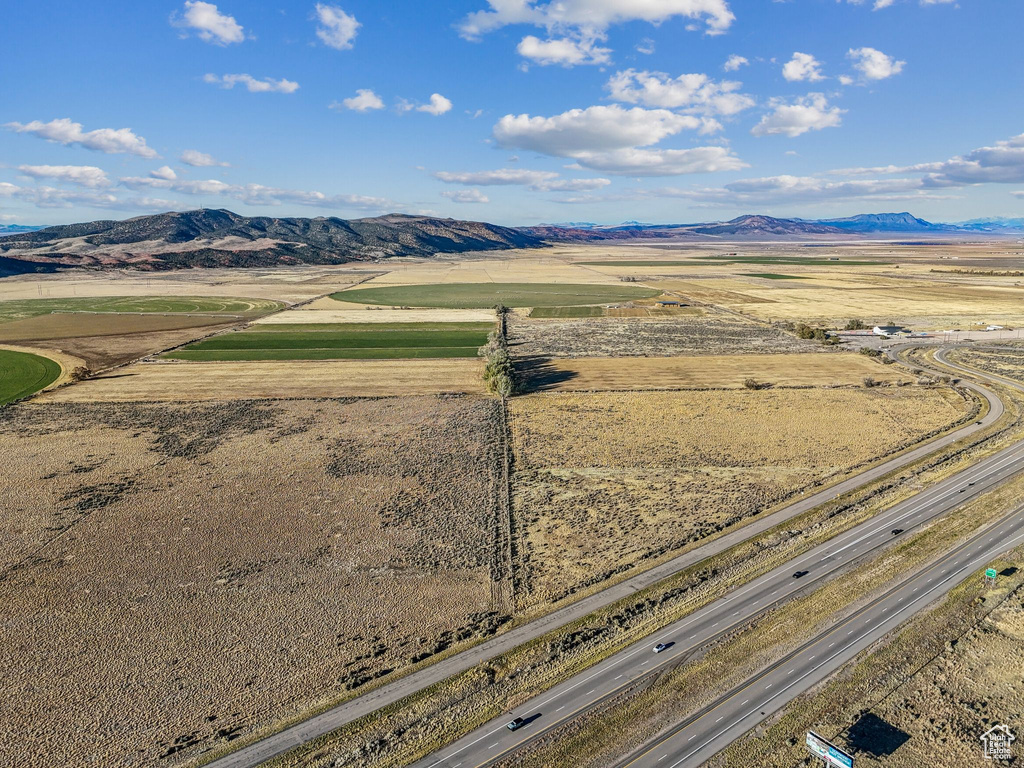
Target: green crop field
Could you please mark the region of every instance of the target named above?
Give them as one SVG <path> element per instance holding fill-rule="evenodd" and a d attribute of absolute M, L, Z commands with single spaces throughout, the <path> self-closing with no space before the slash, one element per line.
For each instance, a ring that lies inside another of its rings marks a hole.
<path fill-rule="evenodd" d="M 0 322 L 4 322 L 59 312 L 146 313 L 217 313 L 254 316 L 266 314 L 284 307 L 279 301 L 257 299 L 175 296 L 154 297 L 88 297 L 53 299 L 37 299 L 4 301 L 0 302 Z"/>
<path fill-rule="evenodd" d="M 595 306 L 577 306 L 575 307 L 540 307 L 533 309 L 529 316 L 532 318 L 577 318 L 600 317 L 604 316 L 605 312 L 603 307 Z"/>
<path fill-rule="evenodd" d="M 0 349 L 0 406 L 29 395 L 42 389 L 55 381 L 61 374 L 61 366 L 49 358 L 27 353 Z"/>
<path fill-rule="evenodd" d="M 811 278 L 803 276 L 798 276 L 775 273 L 743 273 L 742 276 L 762 278 L 772 280 L 806 280 Z"/>
<path fill-rule="evenodd" d="M 211 361 L 353 359 L 378 359 L 476 357 L 478 349 L 486 343 L 489 332 L 495 328 L 494 323 L 367 323 L 369 324 L 258 325 L 244 331 L 220 335 L 169 353 L 165 356 L 174 359 Z"/>
<path fill-rule="evenodd" d="M 391 286 L 375 288 L 360 288 L 332 294 L 332 298 L 340 301 L 395 306 L 451 308 L 488 308 L 500 304 L 510 307 L 539 307 L 576 306 L 654 297 L 661 294 L 659 290 L 635 286 L 510 283 L 469 283 L 465 284 L 446 284 Z"/>

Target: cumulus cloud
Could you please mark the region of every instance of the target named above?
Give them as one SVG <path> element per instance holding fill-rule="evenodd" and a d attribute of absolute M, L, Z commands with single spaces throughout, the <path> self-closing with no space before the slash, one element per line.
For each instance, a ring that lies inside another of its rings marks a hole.
<path fill-rule="evenodd" d="M 798 98 L 794 103 L 788 103 L 776 99 L 769 103 L 773 110 L 762 117 L 761 121 L 752 128 L 751 133 L 756 136 L 775 135 L 785 135 L 793 138 L 813 130 L 819 130 L 829 127 L 838 127 L 841 123 L 841 116 L 844 111 L 837 107 L 830 107 L 824 93 L 811 93 L 804 97 Z"/>
<path fill-rule="evenodd" d="M 647 149 L 634 147 L 602 152 L 582 152 L 574 155 L 579 166 L 616 175 L 635 176 L 666 176 L 739 170 L 748 166 L 727 148 L 718 146 L 684 149 Z"/>
<path fill-rule="evenodd" d="M 993 146 L 980 147 L 962 156 L 958 156 L 944 162 L 930 165 L 931 173 L 925 180 L 930 186 L 945 186 L 968 185 L 987 183 L 1024 183 L 1024 133 L 1007 140 L 998 142 Z"/>
<path fill-rule="evenodd" d="M 146 177 L 126 177 L 119 180 L 124 187 L 135 190 L 168 190 L 184 194 L 202 196 L 216 195 L 240 201 L 250 205 L 276 206 L 287 203 L 322 208 L 344 208 L 380 212 L 399 210 L 403 207 L 386 198 L 357 195 L 330 195 L 317 191 L 294 190 L 251 183 L 242 185 L 226 183 L 216 179 L 202 180 L 169 180 Z"/>
<path fill-rule="evenodd" d="M 896 0 L 874 0 L 872 6 L 873 10 L 880 10 L 891 6 L 895 4 Z M 957 0 L 919 0 L 919 4 L 922 6 L 949 4 L 953 4 Z M 848 3 L 859 5 L 864 3 L 864 0 L 847 0 Z"/>
<path fill-rule="evenodd" d="M 85 132 L 81 123 L 74 122 L 68 118 L 59 118 L 46 123 L 39 121 L 32 121 L 26 124 L 12 122 L 5 124 L 6 128 L 18 133 L 27 133 L 49 141 L 69 146 L 74 145 L 110 154 L 121 153 L 133 154 L 145 158 L 153 158 L 159 156 L 152 148 L 148 147 L 145 139 L 135 134 L 128 128 L 116 129 L 104 128 Z"/>
<path fill-rule="evenodd" d="M 385 105 L 382 99 L 371 89 L 357 89 L 356 96 L 344 99 L 341 103 L 335 102 L 331 104 L 329 108 L 336 110 L 347 109 L 354 111 L 361 112 L 383 109 Z"/>
<path fill-rule="evenodd" d="M 607 39 L 607 30 L 613 25 L 636 21 L 658 24 L 675 17 L 689 18 L 695 22 L 704 22 L 707 34 L 714 35 L 724 33 L 735 19 L 725 0 L 552 0 L 546 3 L 539 0 L 488 0 L 489 8 L 471 13 L 461 22 L 460 31 L 463 37 L 470 40 L 479 40 L 484 34 L 509 25 L 528 25 L 545 29 L 548 33 L 546 41 L 531 35 L 521 41 L 518 48 L 520 54 L 536 63 L 569 66 L 581 64 L 598 64 L 608 62 L 611 51 L 597 45 Z M 653 52 L 653 44 L 643 41 L 636 49 L 642 53 Z"/>
<path fill-rule="evenodd" d="M 477 39 L 484 34 L 508 25 L 525 24 L 553 29 L 592 31 L 603 31 L 616 24 L 634 21 L 645 21 L 656 25 L 675 17 L 682 17 L 705 22 L 708 34 L 723 33 L 735 19 L 725 0 L 555 0 L 545 3 L 534 0 L 488 0 L 489 8 L 469 14 L 460 25 L 461 34 L 468 39 Z"/>
<path fill-rule="evenodd" d="M 439 193 L 444 197 L 455 203 L 489 203 L 489 198 L 476 188 L 464 190 L 447 190 Z"/>
<path fill-rule="evenodd" d="M 638 71 L 631 69 L 615 73 L 605 86 L 614 100 L 651 107 L 682 109 L 702 114 L 730 116 L 753 106 L 755 102 L 752 97 L 737 92 L 742 83 L 734 81 L 714 81 L 704 74 L 682 74 L 675 78 L 661 72 Z"/>
<path fill-rule="evenodd" d="M 749 64 L 749 60 L 745 57 L 734 54 L 729 57 L 723 66 L 724 71 L 736 71 L 742 67 Z"/>
<path fill-rule="evenodd" d="M 24 175 L 38 179 L 52 179 L 90 188 L 100 188 L 109 186 L 110 182 L 105 172 L 96 166 L 46 165 L 19 165 L 18 170 Z"/>
<path fill-rule="evenodd" d="M 869 47 L 863 47 L 849 50 L 847 56 L 853 61 L 853 67 L 859 71 L 866 80 L 876 81 L 888 78 L 901 72 L 907 62 L 897 60 L 876 49 Z"/>
<path fill-rule="evenodd" d="M 495 170 L 468 172 L 455 172 L 441 171 L 433 173 L 434 177 L 446 183 L 479 186 L 525 186 L 537 191 L 575 191 L 596 189 L 609 185 L 611 181 L 603 178 L 561 179 L 558 172 L 522 169 L 499 169 Z"/>
<path fill-rule="evenodd" d="M 439 93 L 435 93 L 431 95 L 428 103 L 415 108 L 416 110 L 437 116 L 441 115 L 451 110 L 453 105 L 451 101 Z"/>
<path fill-rule="evenodd" d="M 792 82 L 807 81 L 813 82 L 823 80 L 824 76 L 821 72 L 821 63 L 812 55 L 800 52 L 794 52 L 793 56 L 783 67 L 782 72 L 785 79 Z"/>
<path fill-rule="evenodd" d="M 149 172 L 149 176 L 156 179 L 173 180 L 177 178 L 177 174 L 173 169 L 166 165 L 165 165 L 155 170 Z"/>
<path fill-rule="evenodd" d="M 358 30 L 361 25 L 354 16 L 347 13 L 337 6 L 318 3 L 315 7 L 315 14 L 318 24 L 316 31 L 317 37 L 326 45 L 337 50 L 344 50 L 351 49 Z"/>
<path fill-rule="evenodd" d="M 111 193 L 88 189 L 64 189 L 47 186 L 23 187 L 5 182 L 0 182 L 0 197 L 9 197 L 19 199 L 41 208 L 68 208 L 74 205 L 82 205 L 87 207 L 108 208 L 116 206 L 118 199 Z"/>
<path fill-rule="evenodd" d="M 494 127 L 494 138 L 501 147 L 528 149 L 552 156 L 574 157 L 581 152 L 603 151 L 638 146 L 648 146 L 685 129 L 699 129 L 702 121 L 691 115 L 681 115 L 665 109 L 649 110 L 638 107 L 627 109 L 616 105 L 571 110 L 551 117 L 531 116 L 527 114 L 504 115 Z"/>
<path fill-rule="evenodd" d="M 194 30 L 202 40 L 220 45 L 225 45 L 242 42 L 245 38 L 244 30 L 233 17 L 220 12 L 215 4 L 199 1 L 187 0 L 184 5 L 184 9 L 180 17 L 173 19 L 173 23 L 180 28 Z"/>
<path fill-rule="evenodd" d="M 542 40 L 535 36 L 530 35 L 523 38 L 517 47 L 517 51 L 521 56 L 541 65 L 557 64 L 568 67 L 584 64 L 604 64 L 609 62 L 611 49 L 598 47 L 596 39 L 574 39 L 566 37 L 553 39 Z"/>
<path fill-rule="evenodd" d="M 185 164 L 194 167 L 228 167 L 228 163 L 219 161 L 209 154 L 192 149 L 189 149 L 182 152 L 180 157 L 180 161 Z"/>
<path fill-rule="evenodd" d="M 266 78 L 262 80 L 257 79 L 248 74 L 226 74 L 222 76 L 207 73 L 202 80 L 207 83 L 220 85 L 223 89 L 232 89 L 239 84 L 244 85 L 249 92 L 256 93 L 272 92 L 289 94 L 295 92 L 300 87 L 297 82 L 281 79 Z"/>

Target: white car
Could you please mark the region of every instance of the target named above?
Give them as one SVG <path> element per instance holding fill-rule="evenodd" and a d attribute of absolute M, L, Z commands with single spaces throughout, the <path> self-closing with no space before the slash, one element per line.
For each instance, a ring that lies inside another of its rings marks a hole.
<path fill-rule="evenodd" d="M 659 643 L 653 647 L 653 653 L 660 653 L 668 648 L 667 644 Z"/>

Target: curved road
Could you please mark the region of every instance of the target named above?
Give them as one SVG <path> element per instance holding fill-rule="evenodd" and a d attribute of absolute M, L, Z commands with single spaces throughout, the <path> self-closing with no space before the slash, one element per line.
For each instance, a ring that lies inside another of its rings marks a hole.
<path fill-rule="evenodd" d="M 944 436 L 932 440 L 832 486 L 801 499 L 771 514 L 760 517 L 716 539 L 574 603 L 435 663 L 231 753 L 208 764 L 209 768 L 251 768 L 320 737 L 344 725 L 449 677 L 471 669 L 475 666 L 667 578 L 703 560 L 716 555 L 775 526 L 844 494 L 868 484 L 895 470 L 913 463 L 991 425 L 1003 415 L 1004 407 L 998 396 L 976 383 L 964 381 L 964 385 L 978 393 L 989 404 L 989 411 L 984 417 Z"/>
<path fill-rule="evenodd" d="M 419 763 L 414 768 L 476 768 L 494 763 L 532 741 L 660 671 L 780 603 L 816 587 L 864 557 L 891 544 L 903 534 L 974 499 L 1024 471 L 1024 444 L 1023 440 L 938 483 L 711 604 L 496 719 Z M 1024 509 L 1018 509 L 972 539 L 770 668 L 758 674 L 622 764 L 632 767 L 689 768 L 701 763 L 802 692 L 829 675 L 870 644 L 996 556 L 1024 540 Z M 504 725 L 516 715 L 527 720 L 527 725 L 513 733 Z M 658 654 L 651 653 L 656 642 L 670 647 Z M 958 366 L 961 371 L 982 375 Z"/>

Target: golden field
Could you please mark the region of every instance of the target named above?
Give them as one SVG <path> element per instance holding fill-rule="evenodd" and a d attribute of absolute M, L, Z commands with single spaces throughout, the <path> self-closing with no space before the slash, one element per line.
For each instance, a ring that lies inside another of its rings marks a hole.
<path fill-rule="evenodd" d="M 858 466 L 901 449 L 966 417 L 969 407 L 960 395 L 948 389 L 910 387 L 898 389 L 833 389 L 635 393 L 541 394 L 512 399 L 509 406 L 514 450 L 513 509 L 523 547 L 517 607 L 556 602 L 633 569 L 782 502 L 801 490 L 826 483 Z"/>
<path fill-rule="evenodd" d="M 665 357 L 620 357 L 552 359 L 527 369 L 529 387 L 549 391 L 612 391 L 720 388 L 743 388 L 748 379 L 753 379 L 760 385 L 787 387 L 824 386 L 861 386 L 866 377 L 881 383 L 909 383 L 914 379 L 899 368 L 883 365 L 860 354 L 830 354 L 750 354 Z"/>
<path fill-rule="evenodd" d="M 420 360 L 367 360 L 252 362 L 159 362 L 139 363 L 42 396 L 45 402 L 140 402 L 228 400 L 274 398 L 345 397 L 370 397 L 454 393 L 483 393 L 483 361 L 474 359 L 424 359 Z"/>

